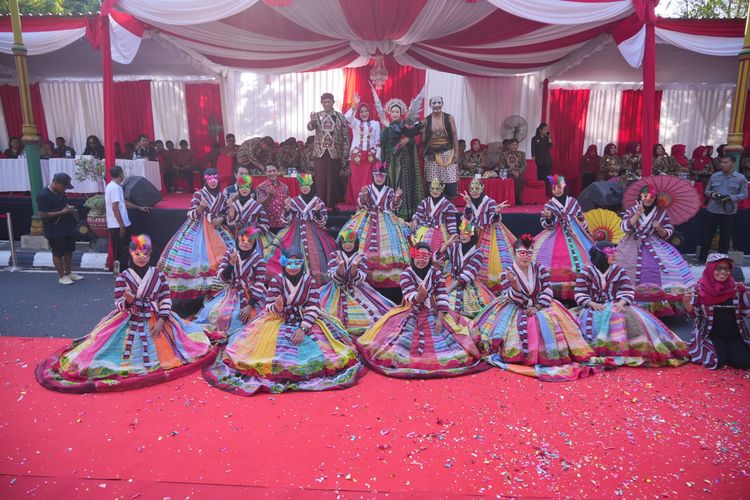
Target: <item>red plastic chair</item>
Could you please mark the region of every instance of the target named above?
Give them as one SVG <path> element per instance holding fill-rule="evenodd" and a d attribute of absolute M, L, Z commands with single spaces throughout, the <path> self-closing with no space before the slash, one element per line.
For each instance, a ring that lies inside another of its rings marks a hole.
<path fill-rule="evenodd" d="M 235 177 L 233 169 L 234 159 L 231 155 L 222 154 L 218 156 L 217 161 L 217 170 L 219 175 L 221 186 L 227 186 L 235 182 Z"/>
<path fill-rule="evenodd" d="M 544 181 L 537 180 L 537 165 L 533 159 L 527 159 L 527 167 L 525 173 L 526 184 L 523 191 L 522 200 L 524 204 L 545 204 L 547 200 L 546 189 L 546 182 Z"/>

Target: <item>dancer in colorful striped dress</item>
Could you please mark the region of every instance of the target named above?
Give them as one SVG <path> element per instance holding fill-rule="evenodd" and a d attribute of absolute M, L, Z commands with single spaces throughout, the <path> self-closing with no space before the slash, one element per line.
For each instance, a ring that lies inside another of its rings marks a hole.
<path fill-rule="evenodd" d="M 357 340 L 362 356 L 371 368 L 380 373 L 390 376 L 406 378 L 426 378 L 455 376 L 473 372 L 486 368 L 470 336 L 470 321 L 450 310 L 442 271 L 432 263 L 432 251 L 427 243 L 420 243 L 411 249 L 411 265 L 401 275 L 401 285 L 404 302 L 386 314 Z"/>
<path fill-rule="evenodd" d="M 473 318 L 488 304 L 495 298 L 494 294 L 476 277 L 485 257 L 477 246 L 478 237 L 476 229 L 467 219 L 463 219 L 459 231 L 459 236 L 453 235 L 441 247 L 436 256 L 438 263 L 446 269 L 446 288 L 448 292 L 450 309 L 469 318 Z"/>
<path fill-rule="evenodd" d="M 203 172 L 204 187 L 193 194 L 191 206 L 187 213 L 188 218 L 169 241 L 161 255 L 158 266 L 167 277 L 173 299 L 194 299 L 215 293 L 221 290 L 222 284 L 215 278 L 220 259 L 226 251 L 235 249 L 233 239 L 224 223 L 225 199 L 219 188 L 219 177 L 216 169 L 210 168 Z"/>
<path fill-rule="evenodd" d="M 407 238 L 408 227 L 404 221 L 395 215 L 394 210 L 401 204 L 402 192 L 385 185 L 388 173 L 385 164 L 377 163 L 373 166 L 372 177 L 373 182 L 362 189 L 358 200 L 359 210 L 344 226 L 341 232 L 352 230 L 358 237 L 360 250 L 364 253 L 367 263 L 367 279 L 369 283 L 380 288 L 398 287 L 400 274 L 409 264 L 409 246 Z"/>
<path fill-rule="evenodd" d="M 36 371 L 37 380 L 48 389 L 77 393 L 127 390 L 163 382 L 186 374 L 211 361 L 215 353 L 201 327 L 182 319 L 171 311 L 170 291 L 164 273 L 149 265 L 152 248 L 150 238 L 145 235 L 132 237 L 129 268 L 120 274 L 115 281 L 115 309 L 100 321 L 88 335 L 76 340 L 69 346 L 55 353 L 39 365 Z"/>
<path fill-rule="evenodd" d="M 619 366 L 677 366 L 687 361 L 687 351 L 684 342 L 649 312 L 633 304 L 634 294 L 633 287 L 624 269 L 616 263 L 616 246 L 606 240 L 595 244 L 590 250 L 591 266 L 587 267 L 577 276 L 575 298 L 579 307 L 578 320 L 585 339 L 594 350 L 597 356 L 610 358 Z"/>
<path fill-rule="evenodd" d="M 321 199 L 315 195 L 312 176 L 308 174 L 302 174 L 297 176 L 300 187 L 300 195 L 288 200 L 282 220 L 287 226 L 278 233 L 277 237 L 281 248 L 302 249 L 307 270 L 318 284 L 328 283 L 328 258 L 336 249 L 336 244 L 333 238 L 326 232 L 325 228 L 328 218 L 327 208 Z M 278 250 L 267 256 L 267 282 L 273 277 L 281 274 L 282 270 L 280 262 L 281 252 Z"/>
<path fill-rule="evenodd" d="M 454 204 L 443 195 L 445 185 L 436 177 L 430 184 L 430 196 L 422 200 L 413 216 L 411 223 L 412 239 L 413 243 L 426 242 L 435 253 L 451 235 L 457 234 L 458 227 L 457 222 L 457 210 Z"/>
<path fill-rule="evenodd" d="M 237 250 L 227 251 L 222 258 L 217 275 L 218 279 L 225 283 L 224 289 L 206 303 L 198 313 L 194 322 L 202 326 L 211 340 L 222 340 L 256 316 L 262 309 L 265 296 L 265 262 L 263 258 L 261 246 L 258 239 L 260 230 L 250 225 L 239 229 L 235 242 Z"/>
<path fill-rule="evenodd" d="M 562 304 L 554 300 L 549 275 L 545 267 L 532 262 L 534 240 L 530 234 L 523 234 L 514 244 L 514 265 L 504 272 L 503 288 L 507 291 L 507 296 L 501 296 L 486 307 L 475 319 L 474 325 L 480 336 L 478 343 L 485 360 L 492 365 L 521 374 L 536 377 L 546 381 L 567 381 L 590 375 L 591 367 L 585 364 L 595 354 L 583 338 L 579 327 L 574 317 Z"/>
<path fill-rule="evenodd" d="M 252 185 L 252 178 L 249 174 L 237 178 L 237 191 L 232 194 L 227 200 L 226 208 L 227 214 L 226 221 L 228 226 L 233 232 L 242 227 L 251 226 L 260 230 L 261 234 L 267 233 L 269 226 L 268 216 L 264 207 L 257 201 L 253 198 Z"/>
<path fill-rule="evenodd" d="M 282 255 L 282 273 L 272 277 L 266 300 L 266 311 L 231 336 L 222 353 L 213 364 L 204 369 L 204 377 L 213 385 L 220 389 L 240 395 L 249 396 L 261 391 L 276 393 L 295 390 L 302 391 L 316 391 L 345 388 L 354 385 L 363 373 L 363 368 L 354 345 L 339 321 L 326 315 L 319 307 L 320 299 L 318 287 L 311 275 L 304 270 L 302 252 L 295 248 Z"/>
<path fill-rule="evenodd" d="M 480 178 L 476 177 L 471 181 L 468 195 L 464 192 L 463 197 L 466 204 L 463 217 L 471 222 L 478 230 L 478 247 L 483 257 L 481 266 L 477 276 L 478 280 L 493 290 L 499 290 L 503 271 L 512 265 L 512 248 L 515 238 L 502 221 L 501 211 L 508 206 L 507 200 L 499 203 L 484 193 L 484 186 Z"/>
<path fill-rule="evenodd" d="M 750 317 L 750 300 L 746 286 L 742 283 L 736 283 L 732 276 L 733 262 L 727 254 L 712 254 L 708 256 L 706 266 L 698 283 L 684 295 L 683 300 L 688 313 L 694 317 L 695 321 L 688 348 L 691 361 L 711 369 L 727 366 L 743 369 L 750 369 L 750 331 L 747 318 Z"/>
<path fill-rule="evenodd" d="M 350 335 L 360 335 L 395 305 L 391 301 L 383 297 L 371 286 L 366 282 L 367 268 L 367 261 L 362 253 L 358 251 L 359 245 L 357 235 L 351 230 L 342 230 L 338 238 L 338 250 L 332 254 L 329 262 L 328 273 L 331 281 L 320 289 L 321 302 L 323 310 L 333 317 L 338 317 Z"/>
<path fill-rule="evenodd" d="M 635 301 L 658 316 L 668 316 L 682 310 L 682 297 L 685 291 L 693 286 L 695 281 L 687 263 L 680 253 L 668 241 L 674 230 L 666 210 L 656 204 L 657 194 L 652 186 L 645 186 L 640 195 L 638 202 L 626 210 L 622 220 L 622 229 L 626 234 L 618 245 L 617 262 L 624 267 L 635 289 Z"/>
<path fill-rule="evenodd" d="M 534 261 L 548 270 L 550 275 L 550 283 L 555 297 L 561 300 L 573 300 L 576 276 L 590 263 L 588 250 L 595 243 L 591 237 L 580 206 L 575 198 L 567 194 L 565 178 L 560 175 L 547 177 L 552 186 L 553 197 L 545 205 L 540 218 L 543 231 L 535 237 Z"/>

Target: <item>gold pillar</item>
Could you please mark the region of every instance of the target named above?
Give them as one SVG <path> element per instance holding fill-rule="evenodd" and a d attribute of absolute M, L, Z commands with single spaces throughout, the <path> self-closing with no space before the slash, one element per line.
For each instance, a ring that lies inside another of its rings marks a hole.
<path fill-rule="evenodd" d="M 743 125 L 745 117 L 745 113 L 747 97 L 748 83 L 750 80 L 750 24 L 746 18 L 743 48 L 739 56 L 739 66 L 736 90 L 732 106 L 732 113 L 729 125 L 729 129 L 727 145 L 725 149 L 725 153 L 735 155 L 735 168 L 739 168 L 739 157 L 743 149 Z"/>

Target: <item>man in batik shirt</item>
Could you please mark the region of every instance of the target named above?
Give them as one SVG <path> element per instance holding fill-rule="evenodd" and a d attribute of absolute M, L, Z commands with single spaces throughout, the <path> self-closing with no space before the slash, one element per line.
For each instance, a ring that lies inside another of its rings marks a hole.
<path fill-rule="evenodd" d="M 343 197 L 345 190 L 345 184 L 341 177 L 341 171 L 348 163 L 349 159 L 350 145 L 347 122 L 343 114 L 333 109 L 334 101 L 333 95 L 325 92 L 321 97 L 322 111 L 312 112 L 307 127 L 308 131 L 315 132 L 313 152 L 313 172 L 317 195 L 323 200 L 327 207 L 335 209 L 335 205 Z"/>
<path fill-rule="evenodd" d="M 525 182 L 525 171 L 527 167 L 525 153 L 519 150 L 519 144 L 518 139 L 514 138 L 509 140 L 507 146 L 500 154 L 500 158 L 501 168 L 506 168 L 514 183 L 514 192 L 517 205 L 522 205 L 522 193 Z"/>
<path fill-rule="evenodd" d="M 236 154 L 237 164 L 247 166 L 252 175 L 263 175 L 265 166 L 273 162 L 272 155 L 274 145 L 274 141 L 271 137 L 267 136 L 262 138 L 257 137 L 246 140 L 239 147 Z"/>

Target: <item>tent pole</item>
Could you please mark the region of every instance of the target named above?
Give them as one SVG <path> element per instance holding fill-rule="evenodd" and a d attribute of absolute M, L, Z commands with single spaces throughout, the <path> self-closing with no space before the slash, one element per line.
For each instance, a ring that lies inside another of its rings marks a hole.
<path fill-rule="evenodd" d="M 739 168 L 739 159 L 743 149 L 743 125 L 745 117 L 745 113 L 747 97 L 748 83 L 750 79 L 750 16 L 746 20 L 743 48 L 739 55 L 739 64 L 736 89 L 732 105 L 732 112 L 729 127 L 727 145 L 724 150 L 726 154 L 731 154 L 735 159 L 735 169 Z"/>
<path fill-rule="evenodd" d="M 643 74 L 642 81 L 644 94 L 642 113 L 643 121 L 642 128 L 643 132 L 641 154 L 642 152 L 642 177 L 650 176 L 652 172 L 652 152 L 655 139 L 655 126 L 654 128 L 656 95 L 655 86 L 655 14 L 654 10 L 657 2 L 653 0 L 646 0 L 646 14 L 644 19 L 646 31 L 644 58 L 642 69 Z"/>
<path fill-rule="evenodd" d="M 105 152 L 105 177 L 107 184 L 111 179 L 109 169 L 115 165 L 114 117 L 113 94 L 113 77 L 110 38 L 109 25 L 109 9 L 105 9 L 103 5 L 99 20 L 100 24 L 101 42 L 100 46 L 102 61 L 103 103 L 104 142 Z M 109 269 L 113 270 L 113 252 L 112 241 L 108 242 L 108 253 L 107 264 Z"/>

